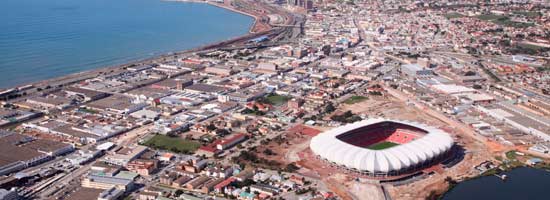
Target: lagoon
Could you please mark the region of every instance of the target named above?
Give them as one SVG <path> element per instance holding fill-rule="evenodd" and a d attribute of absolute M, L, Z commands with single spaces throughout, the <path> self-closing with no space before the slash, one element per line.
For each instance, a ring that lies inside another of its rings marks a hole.
<path fill-rule="evenodd" d="M 540 169 L 521 167 L 505 173 L 509 178 L 504 181 L 495 176 L 485 176 L 459 183 L 459 184 L 443 196 L 442 200 L 458 200 L 469 199 L 474 200 L 478 199 L 487 200 L 515 200 L 519 199 L 532 200 L 545 200 L 550 199 L 550 197 L 548 193 L 550 188 L 550 172 Z"/>

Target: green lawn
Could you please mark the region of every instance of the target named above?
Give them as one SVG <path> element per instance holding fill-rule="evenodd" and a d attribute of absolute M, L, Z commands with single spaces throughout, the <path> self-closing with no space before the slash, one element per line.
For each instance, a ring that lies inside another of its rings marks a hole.
<path fill-rule="evenodd" d="M 362 101 L 367 100 L 368 98 L 364 96 L 353 96 L 349 98 L 344 101 L 343 103 L 348 104 L 353 104 L 358 103 Z"/>
<path fill-rule="evenodd" d="M 546 47 L 540 46 L 524 43 L 518 43 L 517 45 L 521 47 L 521 48 L 530 49 L 536 51 L 542 50 Z"/>
<path fill-rule="evenodd" d="M 533 23 L 529 23 L 519 22 L 513 21 L 509 19 L 503 19 L 505 20 L 501 20 L 493 21 L 496 23 L 504 26 L 511 27 L 520 28 L 524 28 L 534 26 L 534 24 Z"/>
<path fill-rule="evenodd" d="M 87 113 L 94 114 L 98 113 L 98 111 L 92 109 L 84 108 L 80 108 L 77 110 L 83 112 Z"/>
<path fill-rule="evenodd" d="M 526 23 L 513 21 L 507 16 L 497 15 L 490 14 L 486 15 L 479 15 L 475 17 L 481 20 L 483 20 L 490 21 L 496 24 L 498 24 L 504 26 L 519 28 L 523 28 L 532 26 L 535 24 L 531 23 Z"/>
<path fill-rule="evenodd" d="M 533 17 L 538 17 L 542 15 L 540 12 L 528 11 L 516 11 L 512 12 L 515 14 L 522 15 L 528 17 L 535 18 Z"/>
<path fill-rule="evenodd" d="M 164 135 L 156 135 L 144 143 L 144 145 L 150 147 L 158 149 L 166 150 L 178 153 L 191 153 L 198 149 L 201 145 L 200 143 L 193 141 L 192 141 L 177 137 L 171 137 Z"/>
<path fill-rule="evenodd" d="M 290 97 L 275 94 L 271 94 L 266 97 L 266 98 L 269 103 L 273 105 L 281 105 L 285 103 L 289 100 L 290 100 Z"/>
<path fill-rule="evenodd" d="M 379 142 L 381 143 L 377 143 L 369 146 L 366 148 L 373 150 L 380 150 L 385 149 L 399 145 L 399 144 L 391 142 Z"/>
<path fill-rule="evenodd" d="M 449 13 L 448 13 L 444 15 L 447 19 L 458 18 L 463 17 L 465 16 L 459 13 L 453 12 Z"/>
<path fill-rule="evenodd" d="M 505 153 L 507 158 L 510 160 L 515 160 L 516 158 L 516 151 L 511 150 L 513 151 L 509 151 Z"/>
<path fill-rule="evenodd" d="M 514 46 L 511 47 L 509 51 L 512 54 L 521 54 L 534 55 L 538 55 L 547 51 L 550 50 L 550 48 L 547 48 L 540 46 L 524 43 L 519 43 Z"/>
<path fill-rule="evenodd" d="M 486 14 L 482 15 L 479 15 L 475 17 L 481 20 L 485 20 L 489 21 L 502 19 L 506 18 L 506 16 L 490 14 Z"/>

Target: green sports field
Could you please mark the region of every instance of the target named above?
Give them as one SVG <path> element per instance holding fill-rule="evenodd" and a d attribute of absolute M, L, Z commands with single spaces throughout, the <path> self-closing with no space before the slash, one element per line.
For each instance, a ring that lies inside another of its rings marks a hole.
<path fill-rule="evenodd" d="M 349 98 L 343 101 L 345 102 L 342 103 L 349 104 L 353 104 L 361 102 L 368 99 L 367 97 L 363 96 L 353 96 Z"/>
<path fill-rule="evenodd" d="M 171 151 L 177 153 L 192 153 L 196 150 L 201 146 L 201 144 L 197 142 L 188 140 L 181 138 L 175 137 L 171 137 L 164 135 L 156 135 L 144 143 L 145 146 L 152 147 L 152 148 L 166 150 Z"/>
<path fill-rule="evenodd" d="M 399 144 L 391 142 L 379 142 L 381 143 L 376 143 L 367 147 L 368 149 L 375 150 L 380 150 L 385 149 L 399 145 Z"/>

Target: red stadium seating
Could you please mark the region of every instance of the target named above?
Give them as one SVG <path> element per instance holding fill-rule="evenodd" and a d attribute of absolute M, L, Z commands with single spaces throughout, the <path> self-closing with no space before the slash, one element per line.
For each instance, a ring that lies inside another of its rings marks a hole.
<path fill-rule="evenodd" d="M 351 131 L 345 134 L 338 136 L 337 138 L 347 143 L 364 148 L 380 142 L 390 142 L 398 144 L 404 144 L 414 140 L 420 137 L 426 133 L 425 131 L 417 128 L 401 124 L 390 123 L 392 124 L 374 124 L 370 126 L 365 127 L 361 129 Z"/>

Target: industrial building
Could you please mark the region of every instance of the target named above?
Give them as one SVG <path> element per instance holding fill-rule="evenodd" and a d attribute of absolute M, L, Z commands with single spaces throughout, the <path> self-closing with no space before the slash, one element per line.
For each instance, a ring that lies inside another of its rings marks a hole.
<path fill-rule="evenodd" d="M 401 71 L 406 75 L 411 78 L 426 78 L 434 76 L 434 74 L 432 70 L 431 69 L 427 69 L 422 67 L 418 64 L 406 64 L 401 66 Z"/>
<path fill-rule="evenodd" d="M 33 166 L 40 164 L 60 155 L 65 154 L 74 150 L 74 146 L 67 144 L 50 140 L 36 139 L 20 134 L 7 131 L 2 131 L 0 134 L 0 157 L 0 175 L 6 175 Z"/>

